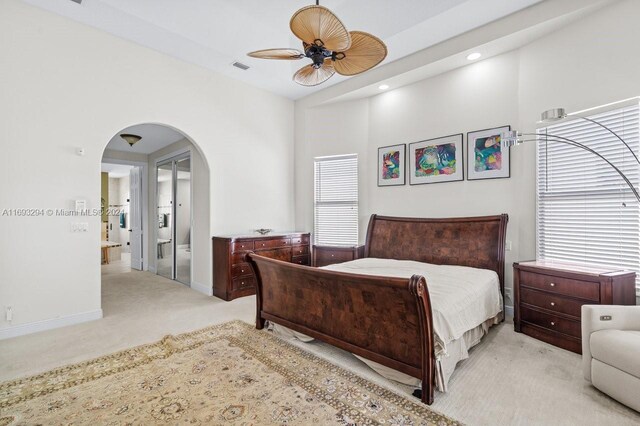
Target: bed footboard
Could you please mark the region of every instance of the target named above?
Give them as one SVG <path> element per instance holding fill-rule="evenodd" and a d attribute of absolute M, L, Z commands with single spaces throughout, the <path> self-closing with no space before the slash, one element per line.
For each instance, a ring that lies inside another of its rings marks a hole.
<path fill-rule="evenodd" d="M 263 329 L 266 319 L 422 380 L 422 402 L 429 404 L 433 403 L 435 382 L 435 363 L 431 306 L 425 277 L 415 275 L 408 279 L 349 274 L 296 265 L 249 253 L 246 258 L 253 266 L 257 279 L 257 307 L 256 328 Z"/>

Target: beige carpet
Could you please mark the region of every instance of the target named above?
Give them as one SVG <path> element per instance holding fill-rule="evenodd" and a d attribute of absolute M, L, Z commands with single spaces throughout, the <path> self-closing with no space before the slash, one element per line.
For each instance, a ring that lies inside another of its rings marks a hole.
<path fill-rule="evenodd" d="M 0 384 L 0 425 L 39 424 L 136 424 L 180 423 L 195 425 L 222 424 L 250 425 L 285 424 L 360 425 L 371 424 L 443 426 L 459 424 L 412 398 L 389 391 L 283 341 L 266 331 L 260 331 L 241 321 L 235 321 L 176 336 L 167 336 L 157 343 L 142 346 L 27 378 Z"/>
<path fill-rule="evenodd" d="M 480 345 L 472 350 L 471 358 L 461 363 L 451 379 L 449 394 L 436 393 L 434 409 L 469 425 L 613 425 L 640 425 L 640 415 L 597 391 L 582 379 L 579 356 L 513 332 L 513 324 L 505 323 L 493 329 Z M 45 371 L 59 366 L 86 360 L 141 344 L 155 342 L 167 334 L 179 334 L 235 319 L 253 323 L 255 316 L 255 297 L 245 297 L 229 303 L 202 295 L 184 286 L 148 273 L 133 272 L 124 274 L 111 274 L 103 277 L 103 306 L 105 318 L 101 320 L 8 340 L 0 341 L 0 382 Z M 325 344 L 303 344 L 306 350 L 355 372 L 365 378 L 393 390 L 408 392 L 409 390 L 383 379 L 351 355 Z"/>

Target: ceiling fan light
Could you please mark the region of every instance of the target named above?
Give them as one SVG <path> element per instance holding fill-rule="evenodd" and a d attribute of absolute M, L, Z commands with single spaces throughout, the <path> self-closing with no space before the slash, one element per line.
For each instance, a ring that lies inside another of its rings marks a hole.
<path fill-rule="evenodd" d="M 120 134 L 120 137 L 132 147 L 136 143 L 142 139 L 142 137 L 137 135 L 131 134 Z"/>

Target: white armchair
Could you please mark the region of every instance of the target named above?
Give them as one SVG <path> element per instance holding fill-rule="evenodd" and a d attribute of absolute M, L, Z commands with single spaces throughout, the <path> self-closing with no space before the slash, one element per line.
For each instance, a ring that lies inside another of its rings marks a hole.
<path fill-rule="evenodd" d="M 598 389 L 637 411 L 640 411 L 640 306 L 582 305 L 582 337 L 583 371 L 585 379 L 591 382 Z"/>

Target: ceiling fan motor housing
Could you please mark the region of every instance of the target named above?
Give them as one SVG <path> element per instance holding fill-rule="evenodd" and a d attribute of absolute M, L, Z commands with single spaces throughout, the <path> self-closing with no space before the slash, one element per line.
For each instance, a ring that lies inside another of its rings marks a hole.
<path fill-rule="evenodd" d="M 325 48 L 321 40 L 317 39 L 313 44 L 308 45 L 307 46 L 305 42 L 305 55 L 313 61 L 313 65 L 316 69 L 323 65 L 325 59 L 333 57 L 333 52 Z"/>

